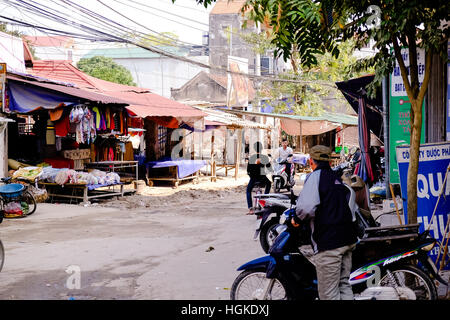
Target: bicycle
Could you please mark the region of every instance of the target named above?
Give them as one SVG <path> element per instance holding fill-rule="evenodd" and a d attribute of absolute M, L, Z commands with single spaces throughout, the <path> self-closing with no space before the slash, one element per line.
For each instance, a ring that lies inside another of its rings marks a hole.
<path fill-rule="evenodd" d="M 2 178 L 1 181 L 5 184 L 0 187 L 0 211 L 4 218 L 23 218 L 28 216 L 32 214 L 36 211 L 37 206 L 36 201 L 34 197 L 29 191 L 27 185 L 16 183 L 12 183 L 12 178 Z M 13 212 L 8 212 L 8 205 L 13 206 L 17 209 Z"/>

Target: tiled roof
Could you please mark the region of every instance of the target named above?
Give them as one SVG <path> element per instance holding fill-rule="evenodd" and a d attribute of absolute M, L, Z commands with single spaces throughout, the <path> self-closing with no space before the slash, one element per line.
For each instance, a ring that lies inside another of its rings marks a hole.
<path fill-rule="evenodd" d="M 23 39 L 30 42 L 32 46 L 39 47 L 66 47 L 72 46 L 74 42 L 73 38 L 62 36 L 24 36 Z"/>
<path fill-rule="evenodd" d="M 246 2 L 246 0 L 218 0 L 214 6 L 210 14 L 238 14 L 240 13 L 243 6 Z"/>
<path fill-rule="evenodd" d="M 201 111 L 173 100 L 151 93 L 148 89 L 114 83 L 96 78 L 88 75 L 73 66 L 69 61 L 53 60 L 34 61 L 33 68 L 30 72 L 33 75 L 48 79 L 57 80 L 73 84 L 78 88 L 105 95 L 125 101 L 131 105 L 126 108 L 136 115 L 143 117 L 150 116 L 194 117 L 203 117 L 204 115 Z"/>

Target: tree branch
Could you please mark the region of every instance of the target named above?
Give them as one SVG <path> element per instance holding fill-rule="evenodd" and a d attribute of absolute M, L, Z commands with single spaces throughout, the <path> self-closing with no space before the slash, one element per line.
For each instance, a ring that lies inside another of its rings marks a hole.
<path fill-rule="evenodd" d="M 432 48 L 426 52 L 425 71 L 423 82 L 420 88 L 417 99 L 423 102 L 424 97 L 427 90 L 431 74 L 431 65 L 433 53 L 433 52 Z"/>
<path fill-rule="evenodd" d="M 398 44 L 396 36 L 394 35 L 392 39 L 392 41 L 394 49 L 394 53 L 399 65 L 401 71 L 401 75 L 404 83 L 407 94 L 409 97 L 413 97 L 412 91 L 408 77 L 408 71 L 405 65 L 403 58 L 401 54 L 401 50 Z"/>

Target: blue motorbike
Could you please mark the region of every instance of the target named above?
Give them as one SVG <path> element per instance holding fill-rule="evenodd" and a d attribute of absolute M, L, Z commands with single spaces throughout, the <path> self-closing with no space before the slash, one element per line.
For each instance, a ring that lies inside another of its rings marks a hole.
<path fill-rule="evenodd" d="M 418 224 L 401 226 L 366 228 L 363 233 L 352 255 L 352 270 L 350 281 L 356 300 L 436 300 L 438 296 L 434 280 L 447 284 L 439 275 L 432 261 L 428 256 L 428 252 L 435 246 L 436 240 L 432 238 L 426 233 L 418 233 Z M 230 296 L 232 300 L 318 300 L 317 278 L 311 244 L 311 233 L 309 227 L 305 224 L 295 228 L 291 224 L 291 219 L 294 213 L 294 209 L 287 209 L 280 218 L 280 223 L 286 226 L 285 230 L 276 238 L 267 255 L 251 261 L 238 268 L 239 273 L 232 286 Z"/>

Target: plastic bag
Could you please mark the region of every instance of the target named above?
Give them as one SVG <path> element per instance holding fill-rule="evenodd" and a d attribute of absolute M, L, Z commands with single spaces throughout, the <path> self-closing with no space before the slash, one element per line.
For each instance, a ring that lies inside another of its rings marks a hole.
<path fill-rule="evenodd" d="M 62 185 L 66 184 L 69 180 L 69 174 L 68 169 L 66 169 L 58 172 L 55 178 L 55 183 Z"/>
<path fill-rule="evenodd" d="M 6 204 L 4 208 L 5 214 L 10 215 L 23 215 L 22 207 L 20 203 L 14 202 L 10 202 Z"/>

